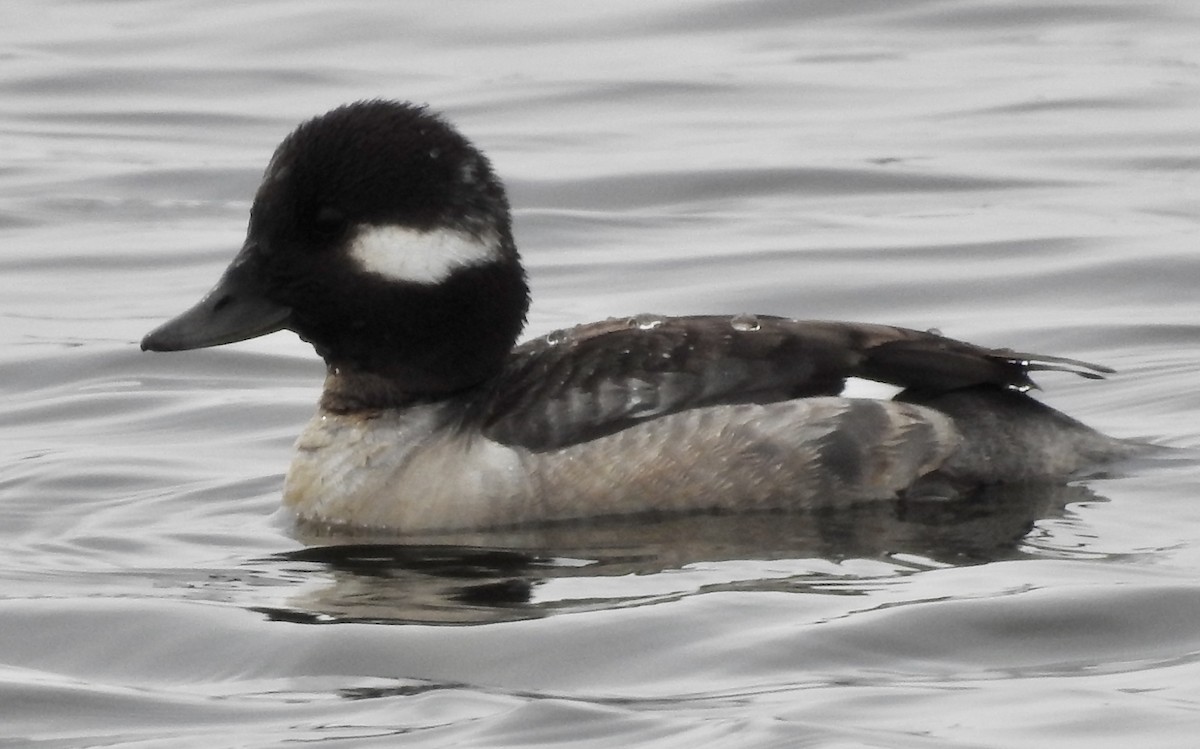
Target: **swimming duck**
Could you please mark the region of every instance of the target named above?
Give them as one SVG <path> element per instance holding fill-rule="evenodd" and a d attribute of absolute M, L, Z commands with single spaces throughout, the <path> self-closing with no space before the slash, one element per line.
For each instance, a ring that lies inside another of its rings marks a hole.
<path fill-rule="evenodd" d="M 152 331 L 141 341 L 142 350 L 173 351 L 220 345 L 288 329 L 310 343 L 328 366 L 318 412 L 299 437 L 282 500 L 301 522 L 403 533 L 486 528 L 644 513 L 802 509 L 918 495 L 961 499 L 988 483 L 1063 480 L 1083 468 L 1124 455 L 1125 446 L 1028 397 L 1032 371 L 1055 369 L 1097 379 L 1111 370 L 1084 362 L 975 346 L 933 333 L 888 326 L 743 315 L 670 317 L 643 315 L 581 325 L 519 344 L 530 293 L 514 240 L 505 190 L 485 156 L 441 116 L 411 103 L 377 100 L 347 104 L 300 124 L 274 152 L 252 205 L 246 241 L 213 290 L 190 309 Z M 892 401 L 840 397 L 848 377 L 873 379 L 904 389 Z"/>

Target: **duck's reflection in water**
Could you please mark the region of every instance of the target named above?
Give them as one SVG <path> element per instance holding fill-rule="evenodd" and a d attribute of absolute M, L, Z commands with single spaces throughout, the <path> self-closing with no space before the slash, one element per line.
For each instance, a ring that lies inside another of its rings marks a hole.
<path fill-rule="evenodd" d="M 918 571 L 929 566 L 968 565 L 1022 557 L 1021 543 L 1038 519 L 1060 516 L 1069 503 L 1104 500 L 1085 486 L 991 486 L 970 501 L 948 502 L 933 500 L 865 503 L 854 507 L 799 513 L 624 518 L 517 529 L 417 537 L 351 535 L 309 528 L 296 529 L 308 548 L 275 556 L 267 561 L 319 584 L 289 598 L 285 606 L 256 609 L 274 618 L 313 623 L 352 621 L 463 624 L 534 618 L 567 611 L 631 605 L 713 589 L 828 589 L 831 580 L 853 581 L 865 568 L 848 569 L 848 560 L 875 561 L 863 581 Z M 793 561 L 756 576 L 750 564 L 722 570 L 721 563 L 756 561 Z M 708 574 L 655 579 L 699 565 L 707 566 Z M 853 594 L 854 585 L 841 584 L 836 590 Z M 612 584 L 623 575 L 627 585 Z"/>

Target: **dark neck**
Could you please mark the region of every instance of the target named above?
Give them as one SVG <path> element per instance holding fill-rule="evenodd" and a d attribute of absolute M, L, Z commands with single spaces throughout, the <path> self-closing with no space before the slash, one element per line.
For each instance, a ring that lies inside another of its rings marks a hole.
<path fill-rule="evenodd" d="M 388 287 L 359 311 L 352 304 L 331 305 L 310 331 L 296 331 L 311 342 L 326 361 L 328 374 L 321 405 L 327 410 L 340 413 L 397 407 L 448 398 L 479 386 L 497 376 L 503 369 L 523 325 L 529 291 L 519 264 L 510 263 L 465 270 L 435 287 Z M 335 320 L 338 333 L 321 331 L 318 324 Z"/>
<path fill-rule="evenodd" d="M 377 374 L 341 371 L 330 367 L 326 377 L 319 407 L 325 411 L 338 414 L 357 413 L 405 407 L 431 398 L 411 392 L 395 380 Z"/>

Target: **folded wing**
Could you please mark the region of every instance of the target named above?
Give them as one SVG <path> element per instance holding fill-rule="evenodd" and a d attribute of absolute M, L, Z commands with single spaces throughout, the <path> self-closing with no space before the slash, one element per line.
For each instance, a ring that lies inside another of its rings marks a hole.
<path fill-rule="evenodd" d="M 535 450 L 560 448 L 620 431 L 644 419 L 711 405 L 772 402 L 840 393 L 848 377 L 865 378 L 924 393 L 936 393 L 983 385 L 1022 391 L 1035 386 L 1028 373 L 1041 370 L 1069 371 L 1083 377 L 1098 378 L 1112 370 L 1079 361 L 976 346 L 933 333 L 889 326 L 821 321 L 795 321 L 782 318 L 696 316 L 668 318 L 641 317 L 595 323 L 551 334 L 519 346 L 482 407 L 485 434 L 498 441 Z"/>

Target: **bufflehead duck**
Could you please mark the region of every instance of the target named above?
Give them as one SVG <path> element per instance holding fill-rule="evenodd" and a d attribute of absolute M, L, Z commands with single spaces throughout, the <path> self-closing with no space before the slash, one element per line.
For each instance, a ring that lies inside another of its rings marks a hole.
<path fill-rule="evenodd" d="M 195 306 L 146 335 L 142 350 L 171 351 L 222 345 L 288 328 L 313 345 L 328 367 L 318 411 L 299 438 L 282 500 L 304 522 L 406 533 L 485 528 L 651 512 L 738 511 L 819 507 L 911 495 L 963 496 L 989 482 L 1061 480 L 1092 464 L 1124 455 L 1125 446 L 1028 397 L 1030 371 L 1056 369 L 1096 379 L 1111 370 L 1077 361 L 974 346 L 928 332 L 878 325 L 804 321 L 761 316 L 638 317 L 581 325 L 517 345 L 530 299 L 526 277 L 513 240 L 506 192 L 484 155 L 440 116 L 409 103 L 375 100 L 345 105 L 301 124 L 275 151 L 254 200 L 245 243 L 215 287 Z M 902 387 L 902 394 L 889 401 L 838 397 L 847 377 L 869 378 Z"/>

